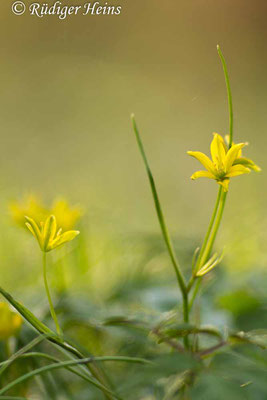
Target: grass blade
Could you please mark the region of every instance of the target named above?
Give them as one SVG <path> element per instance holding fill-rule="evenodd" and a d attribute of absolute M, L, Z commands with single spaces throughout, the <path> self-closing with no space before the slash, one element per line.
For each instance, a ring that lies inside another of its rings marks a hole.
<path fill-rule="evenodd" d="M 20 357 L 25 353 L 43 341 L 46 337 L 45 335 L 40 335 L 25 346 L 12 355 L 9 359 L 0 364 L 1 365 L 2 365 L 0 369 L 0 375 L 4 372 L 6 368 L 8 368 L 16 359 Z"/>
<path fill-rule="evenodd" d="M 25 374 L 13 381 L 6 385 L 4 388 L 0 389 L 0 396 L 15 386 L 31 378 L 54 370 L 71 367 L 72 366 L 76 366 L 82 364 L 86 364 L 94 362 L 113 361 L 129 361 L 129 357 L 121 357 L 103 356 L 105 357 L 86 358 L 75 360 L 59 362 L 54 363 L 47 366 L 42 367 L 30 372 Z M 121 400 L 117 395 L 95 380 L 91 377 L 90 381 L 93 385 L 97 387 L 103 391 L 111 395 L 117 399 Z M 148 360 L 136 359 L 136 362 L 143 362 Z M 89 378 L 86 379 L 89 380 Z"/>
<path fill-rule="evenodd" d="M 84 357 L 80 351 L 76 349 L 73 345 L 64 340 L 55 333 L 39 320 L 33 313 L 20 303 L 17 301 L 7 292 L 0 286 L 0 292 L 7 301 L 26 319 L 26 321 L 40 333 L 46 335 L 47 339 L 51 342 L 61 347 L 61 348 L 74 355 L 79 359 L 81 359 Z M 111 399 L 109 392 L 104 383 L 105 379 L 104 375 L 101 370 L 94 365 L 87 365 L 90 372 L 100 383 L 100 387 L 106 388 L 103 391 L 107 399 Z"/>
<path fill-rule="evenodd" d="M 0 396 L 0 400 L 31 400 L 23 397 L 4 396 Z"/>
<path fill-rule="evenodd" d="M 44 334 L 48 336 L 53 337 L 56 339 L 57 335 L 37 318 L 33 313 L 20 303 L 15 300 L 12 296 L 1 287 L 0 288 L 0 292 L 5 299 L 27 320 L 39 333 Z"/>
<path fill-rule="evenodd" d="M 174 252 L 170 237 L 165 221 L 161 206 L 157 192 L 156 186 L 145 152 L 141 139 L 137 126 L 134 116 L 132 114 L 132 122 L 138 145 L 142 158 L 144 162 L 150 184 L 157 214 L 162 233 L 163 237 L 169 253 L 172 263 L 174 267 L 178 283 L 181 290 L 183 294 L 187 292 L 185 281 L 177 259 Z"/>

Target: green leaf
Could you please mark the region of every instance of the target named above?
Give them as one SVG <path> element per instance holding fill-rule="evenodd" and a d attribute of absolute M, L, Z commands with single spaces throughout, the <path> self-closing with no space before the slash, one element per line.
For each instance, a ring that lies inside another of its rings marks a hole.
<path fill-rule="evenodd" d="M 185 323 L 181 324 L 172 324 L 160 331 L 164 334 L 170 337 L 182 337 L 186 336 L 190 334 L 205 334 L 221 338 L 222 336 L 219 330 L 216 328 L 212 326 L 204 326 L 198 327 L 192 324 L 188 324 Z"/>

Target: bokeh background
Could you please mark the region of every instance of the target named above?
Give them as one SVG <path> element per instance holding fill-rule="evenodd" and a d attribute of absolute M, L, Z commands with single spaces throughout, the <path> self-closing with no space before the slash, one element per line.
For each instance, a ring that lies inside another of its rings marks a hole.
<path fill-rule="evenodd" d="M 6 204 L 9 199 L 20 198 L 26 193 L 35 193 L 46 199 L 63 196 L 75 203 L 81 203 L 90 217 L 92 233 L 103 223 L 102 228 L 115 236 L 124 232 L 158 232 L 158 227 L 144 170 L 136 145 L 129 118 L 131 112 L 135 113 L 155 176 L 168 222 L 172 231 L 188 237 L 201 235 L 205 230 L 216 193 L 216 185 L 209 181 L 191 182 L 189 178 L 198 165 L 185 154 L 188 149 L 207 151 L 212 132 L 228 133 L 227 100 L 223 74 L 216 50 L 217 42 L 221 47 L 227 60 L 233 93 L 234 109 L 234 136 L 237 141 L 247 140 L 251 144 L 246 153 L 262 167 L 262 174 L 238 178 L 232 183 L 220 244 L 227 244 L 230 260 L 238 263 L 240 267 L 248 268 L 256 250 L 259 264 L 266 264 L 265 248 L 266 200 L 265 182 L 266 112 L 266 1 L 223 1 L 133 2 L 122 0 L 122 12 L 120 16 L 71 16 L 62 22 L 53 16 L 40 18 L 27 15 L 17 16 L 12 14 L 10 1 L 1 4 L 1 126 L 2 130 L 1 155 L 1 189 L 2 217 L 6 214 Z M 92 219 L 97 214 L 100 218 Z"/>
<path fill-rule="evenodd" d="M 197 162 L 186 155 L 187 149 L 207 152 L 213 132 L 228 134 L 227 98 L 223 73 L 216 49 L 219 42 L 227 61 L 234 101 L 234 141 L 249 141 L 245 153 L 263 168 L 261 173 L 233 179 L 216 248 L 221 249 L 226 245 L 226 256 L 222 267 L 224 276 L 220 289 L 223 298 L 220 311 L 210 311 L 208 322 L 231 323 L 239 312 L 238 305 L 242 298 L 249 309 L 241 310 L 242 322 L 240 327 L 246 327 L 252 300 L 258 329 L 264 327 L 266 320 L 257 317 L 266 311 L 267 231 L 266 150 L 267 142 L 267 81 L 266 74 L 267 52 L 267 3 L 263 0 L 250 1 L 166 0 L 115 0 L 123 8 L 120 16 L 71 16 L 63 21 L 52 16 L 41 18 L 26 15 L 14 16 L 9 0 L 0 3 L 1 90 L 0 96 L 1 146 L 0 169 L 0 259 L 1 285 L 32 305 L 42 282 L 38 248 L 31 237 L 13 223 L 8 210 L 10 200 L 22 201 L 25 194 L 36 193 L 47 205 L 55 198 L 64 197 L 72 204 L 79 204 L 84 212 L 80 224 L 81 238 L 67 248 L 64 283 L 74 296 L 84 294 L 106 308 L 119 287 L 130 293 L 135 283 L 140 290 L 145 275 L 152 287 L 143 295 L 131 300 L 131 307 L 140 306 L 166 310 L 175 303 L 175 285 L 173 272 L 162 243 L 147 178 L 136 144 L 130 121 L 130 113 L 135 114 L 156 181 L 167 221 L 184 267 L 189 265 L 193 250 L 199 244 L 207 226 L 217 192 L 216 183 L 208 180 L 190 181 L 190 176 L 198 166 Z M 58 280 L 63 273 L 59 266 L 58 276 L 50 271 L 53 290 L 63 290 Z M 56 255 L 51 262 L 57 264 L 62 255 Z M 236 297 L 230 301 L 227 297 L 231 290 Z M 45 306 L 46 300 L 42 295 L 39 304 Z M 231 311 L 231 304 L 235 304 L 237 309 Z"/>

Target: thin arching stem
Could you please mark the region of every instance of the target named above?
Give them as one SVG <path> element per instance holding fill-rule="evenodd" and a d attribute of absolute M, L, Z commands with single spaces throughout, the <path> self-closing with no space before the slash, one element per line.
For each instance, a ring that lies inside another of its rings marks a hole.
<path fill-rule="evenodd" d="M 223 192 L 222 186 L 220 187 L 211 220 L 199 255 L 196 266 L 196 270 L 200 268 L 208 259 L 211 253 L 221 222 L 227 196 L 227 192 Z M 220 48 L 217 44 L 217 49 L 222 65 L 224 73 L 227 92 L 228 101 L 229 121 L 229 149 L 231 148 L 233 141 L 233 109 L 231 89 L 230 84 L 228 72 L 225 60 Z M 201 278 L 199 278 L 189 305 L 189 312 L 196 297 L 201 284 Z M 188 292 L 192 287 L 195 280 L 193 276 L 189 283 L 188 288 Z"/>
<path fill-rule="evenodd" d="M 208 228 L 207 232 L 204 239 L 197 262 L 196 269 L 197 270 L 202 267 L 206 260 L 203 257 L 203 255 L 205 251 L 213 226 L 217 213 L 221 197 L 222 192 L 222 188 L 220 185 L 218 192 L 217 198 L 216 201 L 212 215 Z"/>
<path fill-rule="evenodd" d="M 53 304 L 51 296 L 47 279 L 47 273 L 46 269 L 47 265 L 46 252 L 43 252 L 43 275 L 45 287 L 46 292 L 49 304 L 51 315 L 54 321 L 56 328 L 56 330 L 59 336 L 62 336 L 62 332 L 60 327 L 59 324 L 55 310 Z"/>
<path fill-rule="evenodd" d="M 233 140 L 233 107 L 231 90 L 228 72 L 226 64 L 225 59 L 222 53 L 219 45 L 217 45 L 217 49 L 222 65 L 224 73 L 227 91 L 228 102 L 229 118 L 229 148 L 231 148 Z"/>
<path fill-rule="evenodd" d="M 210 256 L 212 250 L 217 234 L 221 221 L 225 205 L 227 194 L 226 192 L 223 192 L 221 196 L 219 208 L 217 216 L 212 233 L 209 240 L 204 254 L 203 257 L 204 262 L 206 262 Z"/>

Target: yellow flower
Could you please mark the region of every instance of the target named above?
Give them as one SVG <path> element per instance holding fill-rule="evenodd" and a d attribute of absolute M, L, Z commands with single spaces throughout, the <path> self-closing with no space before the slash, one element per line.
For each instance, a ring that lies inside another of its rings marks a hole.
<path fill-rule="evenodd" d="M 202 152 L 192 151 L 188 151 L 187 153 L 197 159 L 206 169 L 206 171 L 196 171 L 190 178 L 194 180 L 203 177 L 214 179 L 222 186 L 225 192 L 227 192 L 230 178 L 240 175 L 248 173 L 252 170 L 259 172 L 260 168 L 251 160 L 242 156 L 242 149 L 247 143 L 232 144 L 232 146 L 229 150 L 221 135 L 214 133 L 214 137 L 210 145 L 211 159 Z"/>
<path fill-rule="evenodd" d="M 82 215 L 82 211 L 80 207 L 71 207 L 65 199 L 61 199 L 54 201 L 50 208 L 45 207 L 42 203 L 36 196 L 30 195 L 21 203 L 13 201 L 9 205 L 9 209 L 12 217 L 15 223 L 25 228 L 25 215 L 26 215 L 35 220 L 39 224 L 51 215 L 55 215 L 57 221 L 59 226 L 65 231 L 73 229 L 73 228 Z"/>
<path fill-rule="evenodd" d="M 6 340 L 10 337 L 11 337 L 17 334 L 23 322 L 23 321 L 20 315 L 12 311 L 11 310 L 7 304 L 3 302 L 0 302 L 0 340 Z"/>
<path fill-rule="evenodd" d="M 45 219 L 49 215 L 49 211 L 44 207 L 42 203 L 35 195 L 30 195 L 26 197 L 22 203 L 15 201 L 10 202 L 9 209 L 11 216 L 16 224 L 25 227 L 25 215 L 28 215 L 33 218 L 37 221 L 41 221 Z"/>
<path fill-rule="evenodd" d="M 55 201 L 54 202 L 51 209 L 51 214 L 55 215 L 57 221 L 59 226 L 61 226 L 63 230 L 68 230 L 73 228 L 82 215 L 82 211 L 80 207 L 73 207 L 71 208 L 67 201 L 63 199 L 59 199 Z"/>
<path fill-rule="evenodd" d="M 43 222 L 40 223 L 40 228 L 38 225 L 32 218 L 26 216 L 26 226 L 37 240 L 42 251 L 44 252 L 48 252 L 56 248 L 61 245 L 74 239 L 80 232 L 78 231 L 72 230 L 62 233 L 62 228 L 57 230 L 57 226 L 56 219 L 54 215 L 50 215 L 43 224 Z"/>

